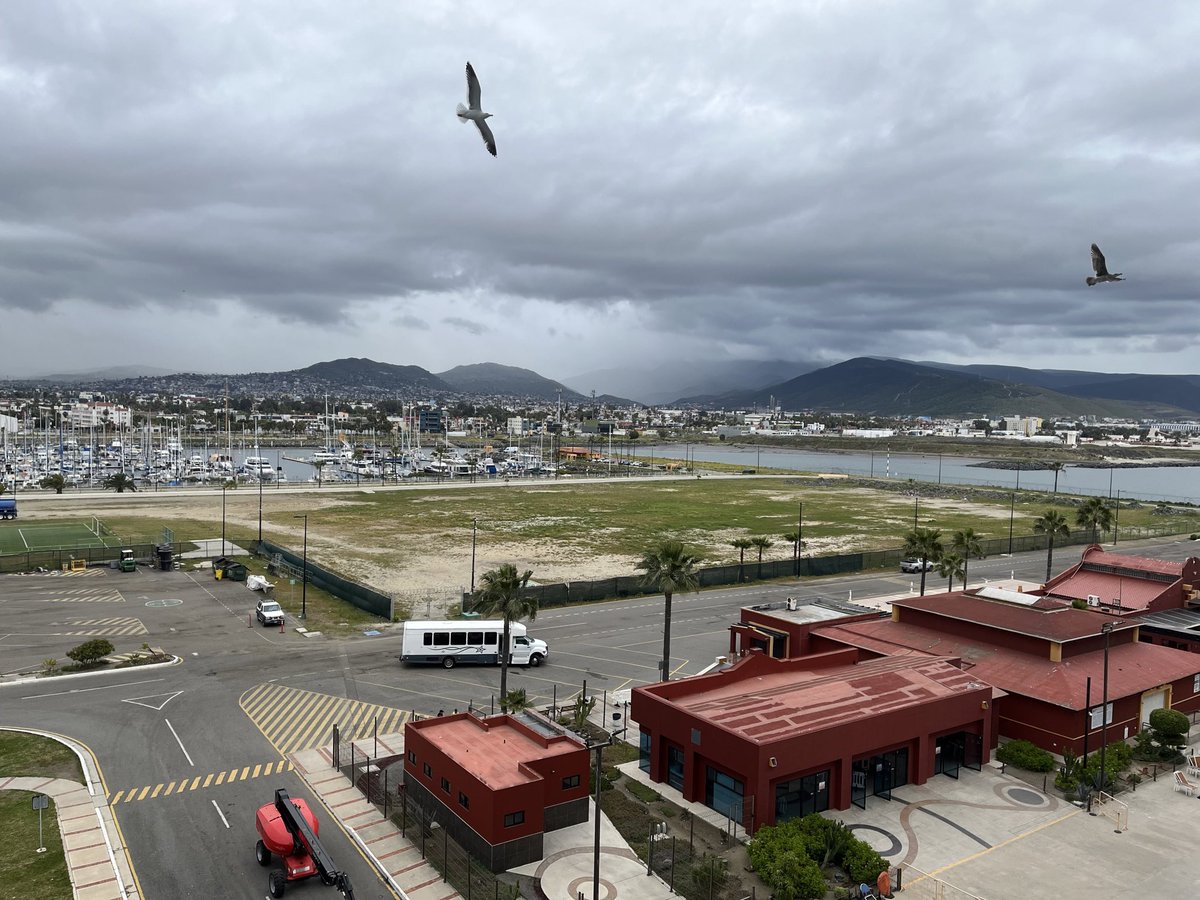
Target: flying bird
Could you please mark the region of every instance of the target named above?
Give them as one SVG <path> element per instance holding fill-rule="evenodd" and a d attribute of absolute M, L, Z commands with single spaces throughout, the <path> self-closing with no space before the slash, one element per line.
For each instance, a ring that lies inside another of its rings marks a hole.
<path fill-rule="evenodd" d="M 471 64 L 466 62 L 467 93 L 468 105 L 464 106 L 461 102 L 457 106 L 457 114 L 461 122 L 473 121 L 478 129 L 488 150 L 494 158 L 497 154 L 496 143 L 491 130 L 485 120 L 492 115 L 481 110 L 481 88 L 475 72 Z"/>
<path fill-rule="evenodd" d="M 1092 263 L 1095 273 L 1095 277 L 1087 276 L 1086 281 L 1087 286 L 1093 286 L 1099 283 L 1123 281 L 1122 273 L 1108 274 L 1105 258 L 1097 245 L 1094 242 L 1091 246 L 1091 255 Z"/>

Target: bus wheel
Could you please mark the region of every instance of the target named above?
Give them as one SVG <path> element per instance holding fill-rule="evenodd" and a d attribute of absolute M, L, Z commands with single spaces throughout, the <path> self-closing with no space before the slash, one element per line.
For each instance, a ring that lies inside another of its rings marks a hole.
<path fill-rule="evenodd" d="M 442 662 L 442 666 L 447 669 L 453 668 L 455 664 L 454 657 L 448 656 L 443 658 Z"/>
<path fill-rule="evenodd" d="M 541 665 L 542 659 L 541 655 L 536 653 L 531 655 L 529 663 L 531 667 L 537 667 Z"/>

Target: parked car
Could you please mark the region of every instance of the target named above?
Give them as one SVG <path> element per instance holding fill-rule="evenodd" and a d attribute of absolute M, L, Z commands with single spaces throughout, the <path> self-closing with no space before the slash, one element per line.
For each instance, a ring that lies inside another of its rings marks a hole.
<path fill-rule="evenodd" d="M 284 619 L 284 613 L 278 602 L 264 598 L 257 603 L 255 611 L 256 616 L 262 625 L 279 625 L 283 623 Z"/>
<path fill-rule="evenodd" d="M 916 558 L 909 558 L 901 561 L 900 566 L 901 571 L 905 573 L 920 573 L 923 567 L 926 572 L 934 570 L 934 562 L 931 560 L 923 560 Z"/>

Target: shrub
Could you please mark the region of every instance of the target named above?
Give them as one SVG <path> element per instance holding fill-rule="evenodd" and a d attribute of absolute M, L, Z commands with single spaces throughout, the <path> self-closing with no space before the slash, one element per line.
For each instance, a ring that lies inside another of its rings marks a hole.
<path fill-rule="evenodd" d="M 814 813 L 803 817 L 799 822 L 799 831 L 803 837 L 806 853 L 823 868 L 839 861 L 849 846 L 851 841 L 855 840 L 851 831 L 839 820 L 831 820 Z"/>
<path fill-rule="evenodd" d="M 1000 747 L 997 751 L 996 756 L 1001 762 L 1034 772 L 1051 772 L 1054 767 L 1054 760 L 1051 754 L 1026 740 L 1012 740 Z"/>
<path fill-rule="evenodd" d="M 728 862 L 722 857 L 706 853 L 694 863 L 692 870 L 692 884 L 696 896 L 713 896 L 721 893 L 727 880 L 728 870 Z"/>
<path fill-rule="evenodd" d="M 638 781 L 631 780 L 627 787 L 629 793 L 646 803 L 656 801 L 661 799 L 661 795 L 654 789 Z"/>
<path fill-rule="evenodd" d="M 57 658 L 48 658 L 43 660 L 42 665 L 43 674 L 47 676 L 51 676 L 58 673 L 59 664 Z"/>
<path fill-rule="evenodd" d="M 1177 736 L 1183 738 L 1188 734 L 1190 726 L 1188 718 L 1185 714 L 1173 709 L 1160 708 L 1152 711 L 1149 717 L 1149 724 L 1152 729 L 1165 737 Z M 1179 743 L 1186 743 L 1185 739 Z"/>
<path fill-rule="evenodd" d="M 875 884 L 880 873 L 887 868 L 887 864 L 880 854 L 866 843 L 855 838 L 843 856 L 841 864 L 852 882 L 859 883 Z"/>
<path fill-rule="evenodd" d="M 79 664 L 84 666 L 96 663 L 102 658 L 114 652 L 114 646 L 108 639 L 98 638 L 82 643 L 68 652 L 67 656 Z"/>
<path fill-rule="evenodd" d="M 777 900 L 814 900 L 825 897 L 827 885 L 823 874 L 819 865 L 804 853 L 786 853 L 779 863 L 779 883 L 771 885 L 774 890 Z"/>

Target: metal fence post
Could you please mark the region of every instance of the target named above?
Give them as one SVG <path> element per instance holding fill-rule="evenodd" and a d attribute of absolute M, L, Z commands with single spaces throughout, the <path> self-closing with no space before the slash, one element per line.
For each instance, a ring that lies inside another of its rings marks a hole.
<path fill-rule="evenodd" d="M 674 886 L 676 842 L 676 836 L 672 835 L 671 859 L 670 876 L 669 888 L 673 893 Z"/>

